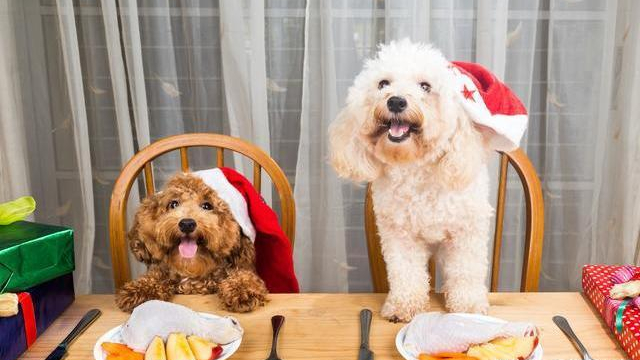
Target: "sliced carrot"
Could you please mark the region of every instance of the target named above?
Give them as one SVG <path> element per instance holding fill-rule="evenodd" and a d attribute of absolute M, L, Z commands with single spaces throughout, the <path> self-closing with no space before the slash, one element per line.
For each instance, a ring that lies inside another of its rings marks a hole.
<path fill-rule="evenodd" d="M 464 357 L 468 356 L 464 353 L 452 352 L 443 352 L 439 353 L 430 355 L 436 357 L 441 358 L 457 358 Z"/>
<path fill-rule="evenodd" d="M 132 351 L 129 353 L 123 356 L 123 360 L 144 360 L 144 354 Z"/>
<path fill-rule="evenodd" d="M 105 342 L 101 344 L 102 349 L 111 355 L 122 355 L 128 353 L 133 351 L 125 345 L 120 343 L 106 342 Z"/>
<path fill-rule="evenodd" d="M 107 360 L 144 360 L 144 354 L 136 352 L 131 349 L 125 345 L 120 343 L 105 342 L 101 344 L 102 349 L 108 353 Z"/>
<path fill-rule="evenodd" d="M 439 358 L 427 355 L 428 354 L 420 354 L 419 356 L 419 360 L 440 360 Z"/>
<path fill-rule="evenodd" d="M 449 359 L 458 360 L 477 360 L 477 358 L 468 356 L 464 353 L 448 352 L 441 352 L 443 353 L 432 354 L 434 355 L 420 354 L 419 356 L 419 360 L 445 360 Z"/>

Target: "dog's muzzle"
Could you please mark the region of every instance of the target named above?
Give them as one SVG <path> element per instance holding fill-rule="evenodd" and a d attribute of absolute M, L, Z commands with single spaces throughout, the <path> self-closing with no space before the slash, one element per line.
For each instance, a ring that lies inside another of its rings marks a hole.
<path fill-rule="evenodd" d="M 387 133 L 387 137 L 391 142 L 400 143 L 404 141 L 410 137 L 411 133 L 419 133 L 420 126 L 411 122 L 399 119 L 389 119 L 391 120 L 386 120 L 380 123 L 379 127 L 378 136 L 386 132 Z"/>

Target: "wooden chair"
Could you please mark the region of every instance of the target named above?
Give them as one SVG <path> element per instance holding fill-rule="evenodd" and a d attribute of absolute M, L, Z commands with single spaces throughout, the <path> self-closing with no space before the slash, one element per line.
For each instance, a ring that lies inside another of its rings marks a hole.
<path fill-rule="evenodd" d="M 520 290 L 524 292 L 534 292 L 538 290 L 538 284 L 542 253 L 544 225 L 543 197 L 540 181 L 532 164 L 524 152 L 520 148 L 508 153 L 500 153 L 500 167 L 493 254 L 493 265 L 491 275 L 491 291 L 497 291 L 499 274 L 506 192 L 508 163 L 512 165 L 518 174 L 523 185 L 525 198 L 526 212 L 526 229 L 524 249 L 524 257 Z M 382 256 L 371 194 L 370 184 L 367 188 L 365 203 L 365 231 L 367 242 L 371 275 L 375 292 L 388 292 L 389 288 L 385 263 Z M 429 264 L 429 271 L 431 276 L 432 290 L 435 283 L 435 263 L 432 258 Z"/>
<path fill-rule="evenodd" d="M 121 287 L 124 283 L 130 280 L 130 271 L 127 254 L 128 249 L 125 237 L 127 228 L 126 219 L 127 202 L 131 188 L 138 175 L 144 170 L 145 187 L 147 196 L 155 192 L 153 177 L 152 161 L 163 154 L 175 150 L 180 150 L 181 171 L 188 171 L 189 167 L 188 152 L 188 147 L 215 147 L 217 151 L 217 167 L 224 167 L 224 150 L 228 149 L 241 154 L 253 160 L 253 185 L 259 193 L 261 186 L 261 170 L 264 169 L 273 182 L 278 193 L 281 204 L 281 226 L 293 245 L 295 234 L 295 205 L 290 185 L 283 171 L 273 159 L 259 148 L 252 144 L 241 139 L 218 134 L 202 133 L 194 133 L 167 137 L 157 141 L 143 149 L 131 158 L 129 162 L 125 165 L 115 183 L 111 198 L 109 217 L 109 223 L 110 241 L 114 282 L 116 289 Z"/>

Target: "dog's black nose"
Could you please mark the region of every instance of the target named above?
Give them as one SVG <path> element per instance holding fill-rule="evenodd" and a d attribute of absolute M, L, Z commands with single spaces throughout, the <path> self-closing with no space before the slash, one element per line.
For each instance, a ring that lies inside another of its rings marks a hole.
<path fill-rule="evenodd" d="M 397 96 L 393 96 L 389 98 L 387 102 L 387 106 L 389 110 L 390 111 L 394 113 L 399 113 L 403 111 L 407 106 L 407 100 L 402 97 Z"/>
<path fill-rule="evenodd" d="M 186 219 L 181 219 L 178 224 L 179 227 L 181 231 L 187 234 L 192 233 L 195 229 L 197 224 L 195 220 L 190 218 L 184 218 Z"/>

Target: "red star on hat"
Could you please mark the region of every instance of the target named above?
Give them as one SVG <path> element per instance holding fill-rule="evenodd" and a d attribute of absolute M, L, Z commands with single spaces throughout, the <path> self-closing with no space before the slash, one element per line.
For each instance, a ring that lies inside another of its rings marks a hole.
<path fill-rule="evenodd" d="M 462 93 L 465 99 L 474 101 L 475 102 L 473 95 L 476 90 L 470 90 L 466 87 L 466 83 L 463 88 Z"/>

